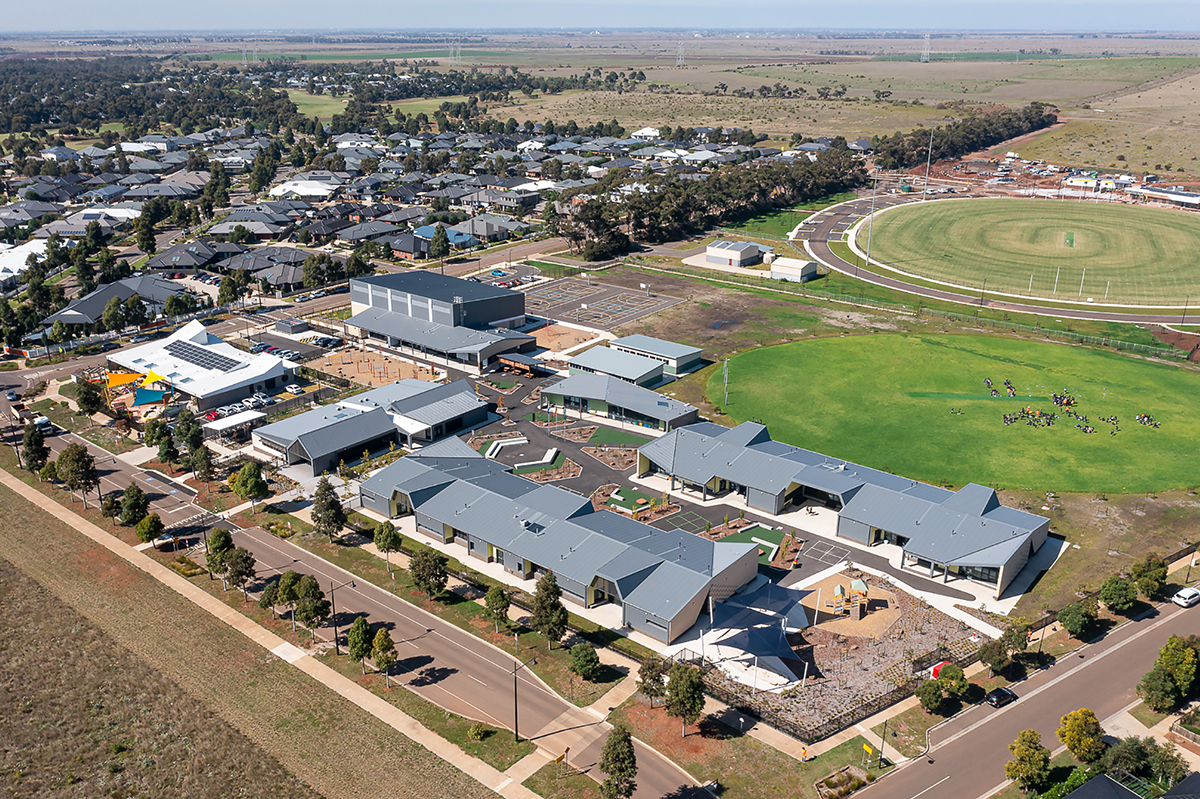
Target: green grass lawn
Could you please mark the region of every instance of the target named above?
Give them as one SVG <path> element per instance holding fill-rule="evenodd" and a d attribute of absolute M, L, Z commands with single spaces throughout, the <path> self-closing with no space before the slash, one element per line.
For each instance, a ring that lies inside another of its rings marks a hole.
<path fill-rule="evenodd" d="M 916 479 L 959 486 L 969 482 L 1038 490 L 1136 492 L 1191 486 L 1196 478 L 1177 466 L 1190 457 L 1191 442 L 1200 434 L 1200 377 L 1182 368 L 1084 348 L 984 336 L 930 335 L 870 335 L 799 342 L 745 352 L 730 361 L 729 405 L 723 410 L 736 420 L 761 419 L 778 440 Z M 1027 405 L 1045 412 L 1058 411 L 1048 396 L 1064 389 L 1077 398 L 1076 412 L 1087 416 L 1097 432 L 1085 435 L 1062 413 L 1053 427 L 1034 427 L 1021 422 L 1005 427 L 1001 415 L 1017 413 Z M 721 375 L 714 369 L 707 388 L 709 398 L 722 399 Z M 1156 430 L 1135 421 L 1137 413 L 1150 413 L 1162 426 Z M 1004 397 L 1005 379 L 1012 381 L 1022 401 Z M 1110 437 L 1111 426 L 1098 419 L 1116 415 L 1121 432 Z M 984 378 L 1000 389 L 1000 398 L 990 397 Z"/>
<path fill-rule="evenodd" d="M 631 512 L 636 509 L 650 507 L 653 502 L 660 498 L 622 486 L 619 493 L 619 499 L 610 498 L 606 504 L 621 508 Z M 645 503 L 639 506 L 636 501 L 639 499 L 644 499 Z"/>
<path fill-rule="evenodd" d="M 573 768 L 550 763 L 540 769 L 522 783 L 523 785 L 546 799 L 600 799 L 599 784 L 586 775 L 579 772 Z"/>
<path fill-rule="evenodd" d="M 1130 713 L 1138 722 L 1148 729 L 1152 728 L 1168 716 L 1170 714 L 1164 713 L 1160 713 L 1152 710 L 1142 702 L 1133 708 Z"/>
<path fill-rule="evenodd" d="M 296 104 L 300 114 L 307 116 L 313 116 L 323 119 L 328 119 L 334 115 L 344 113 L 346 106 L 346 99 L 323 94 L 319 95 L 310 95 L 306 91 L 297 89 L 288 89 L 288 96 Z"/>
<path fill-rule="evenodd" d="M 617 430 L 602 427 L 598 427 L 596 431 L 588 440 L 588 444 L 616 444 L 636 447 L 649 442 L 649 438 Z"/>
<path fill-rule="evenodd" d="M 798 224 L 811 215 L 812 211 L 800 211 L 788 209 L 780 209 L 751 217 L 727 226 L 736 230 L 744 230 L 749 233 L 785 238 Z"/>
<path fill-rule="evenodd" d="M 978 291 L 986 281 L 988 290 L 1046 299 L 1105 302 L 1136 304 L 1182 305 L 1187 297 L 1200 295 L 1200 221 L 1195 216 L 1171 210 L 1088 203 L 1014 199 L 975 199 L 927 203 L 890 211 L 874 219 L 871 258 L 899 270 Z M 860 227 L 859 247 L 866 248 L 867 231 Z"/>
<path fill-rule="evenodd" d="M 740 543 L 758 543 L 753 539 L 758 539 L 772 543 L 777 547 L 781 545 L 785 534 L 782 530 L 771 530 L 761 527 L 755 527 L 721 538 L 723 542 Z M 774 553 L 769 549 L 759 544 L 759 563 L 764 565 L 769 564 Z"/>

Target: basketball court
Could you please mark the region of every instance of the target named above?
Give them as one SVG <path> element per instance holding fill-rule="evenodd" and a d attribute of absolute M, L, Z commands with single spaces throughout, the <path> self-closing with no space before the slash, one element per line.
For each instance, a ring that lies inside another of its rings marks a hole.
<path fill-rule="evenodd" d="M 526 290 L 528 312 L 547 318 L 563 320 L 596 327 L 610 329 L 681 303 L 682 299 L 655 293 L 651 287 L 640 291 L 570 276 Z"/>

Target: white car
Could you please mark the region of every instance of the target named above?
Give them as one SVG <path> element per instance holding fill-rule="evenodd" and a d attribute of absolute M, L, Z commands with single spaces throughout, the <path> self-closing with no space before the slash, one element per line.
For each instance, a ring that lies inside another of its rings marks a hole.
<path fill-rule="evenodd" d="M 290 393 L 298 395 L 304 393 L 304 389 L 300 385 L 296 384 L 291 384 L 286 387 L 286 390 Z"/>
<path fill-rule="evenodd" d="M 1181 607 L 1188 608 L 1200 603 L 1200 590 L 1190 587 L 1185 587 L 1179 591 L 1172 597 L 1172 601 Z"/>

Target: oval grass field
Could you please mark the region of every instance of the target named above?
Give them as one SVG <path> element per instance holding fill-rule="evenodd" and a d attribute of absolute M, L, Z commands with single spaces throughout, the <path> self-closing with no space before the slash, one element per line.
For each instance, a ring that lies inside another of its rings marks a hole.
<path fill-rule="evenodd" d="M 1123 205 L 1024 199 L 945 200 L 902 206 L 879 215 L 873 222 L 871 259 L 904 272 L 979 291 L 986 279 L 986 290 L 1036 298 L 1134 305 L 1182 305 L 1189 295 L 1200 302 L 1200 215 L 1188 212 Z M 859 248 L 866 251 L 868 226 L 862 226 L 857 238 Z"/>
<path fill-rule="evenodd" d="M 735 356 L 729 363 L 729 403 L 725 410 L 737 422 L 756 419 L 767 425 L 774 439 L 926 482 L 997 484 L 1001 488 L 1067 491 L 1147 492 L 1200 484 L 1195 445 L 1200 438 L 1200 374 L 1183 368 L 1085 348 L 982 336 L 869 335 L 815 340 L 758 349 Z M 1003 415 L 1018 413 L 1027 406 L 1061 415 L 1052 427 L 1033 427 L 1020 422 L 1004 426 Z M 1065 389 L 1079 399 L 1076 409 L 1097 431 L 1086 435 L 1048 397 Z M 708 396 L 719 406 L 724 393 L 719 369 L 708 382 Z M 1136 414 L 1150 414 L 1161 426 L 1156 429 L 1135 422 Z M 1113 426 L 1098 419 L 1118 416 L 1119 433 L 1110 435 Z M 984 379 L 990 378 L 1001 397 L 992 399 Z M 1019 396 L 1007 397 L 1003 381 L 1011 381 Z"/>

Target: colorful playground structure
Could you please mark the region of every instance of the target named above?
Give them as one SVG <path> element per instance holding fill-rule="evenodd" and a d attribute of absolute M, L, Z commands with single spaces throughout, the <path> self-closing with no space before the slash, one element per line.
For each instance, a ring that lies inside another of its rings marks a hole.
<path fill-rule="evenodd" d="M 848 593 L 845 586 L 839 583 L 834 588 L 834 599 L 824 603 L 836 616 L 848 616 L 852 620 L 861 620 L 869 610 L 869 587 L 862 579 L 851 579 Z"/>

